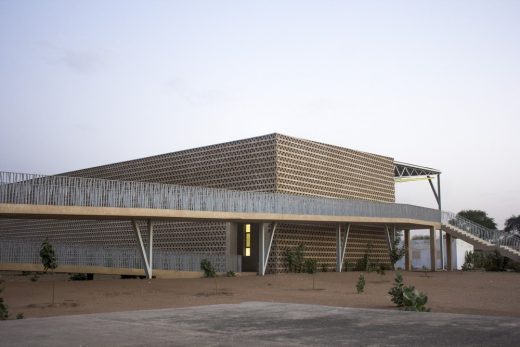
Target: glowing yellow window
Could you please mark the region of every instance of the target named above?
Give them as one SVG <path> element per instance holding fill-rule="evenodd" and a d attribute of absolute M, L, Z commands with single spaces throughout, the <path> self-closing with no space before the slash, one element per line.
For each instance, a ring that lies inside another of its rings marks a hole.
<path fill-rule="evenodd" d="M 251 228 L 250 224 L 246 224 L 244 225 L 245 243 L 245 256 L 251 256 Z"/>

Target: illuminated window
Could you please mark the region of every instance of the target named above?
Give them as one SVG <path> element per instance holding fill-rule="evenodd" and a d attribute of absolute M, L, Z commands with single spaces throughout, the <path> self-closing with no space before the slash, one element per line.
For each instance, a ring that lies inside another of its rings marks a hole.
<path fill-rule="evenodd" d="M 244 227 L 244 232 L 245 238 L 244 236 L 245 244 L 245 256 L 251 256 L 251 228 L 250 224 L 245 224 Z"/>

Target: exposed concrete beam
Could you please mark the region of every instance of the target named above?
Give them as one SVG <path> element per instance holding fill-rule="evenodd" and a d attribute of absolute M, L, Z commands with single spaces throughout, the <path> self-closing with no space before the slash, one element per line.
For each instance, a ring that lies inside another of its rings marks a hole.
<path fill-rule="evenodd" d="M 274 221 L 283 222 L 339 223 L 394 224 L 398 226 L 408 226 L 412 228 L 427 228 L 431 227 L 440 228 L 440 222 L 436 222 L 406 218 L 347 216 L 313 215 L 281 214 L 271 213 L 251 213 L 177 210 L 157 209 L 128 208 L 94 207 L 42 205 L 7 204 L 0 204 L 0 217 L 7 218 L 46 219 L 89 219 L 102 220 L 106 219 L 119 220 L 137 219 L 172 220 L 201 221 L 222 221 L 247 223 L 260 222 L 270 222 Z"/>

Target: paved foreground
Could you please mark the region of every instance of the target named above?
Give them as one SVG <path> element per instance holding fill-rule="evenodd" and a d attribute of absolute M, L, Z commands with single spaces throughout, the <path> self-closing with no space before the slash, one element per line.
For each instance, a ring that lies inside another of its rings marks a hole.
<path fill-rule="evenodd" d="M 272 346 L 364 346 L 517 346 L 520 339 L 520 318 L 482 316 L 439 313 L 419 313 L 384 310 L 344 308 L 326 306 L 256 302 L 239 303 L 172 309 L 151 310 L 27 319 L 0 322 L 0 340 L 3 346 L 190 346 L 198 345 L 247 346 L 267 345 Z"/>

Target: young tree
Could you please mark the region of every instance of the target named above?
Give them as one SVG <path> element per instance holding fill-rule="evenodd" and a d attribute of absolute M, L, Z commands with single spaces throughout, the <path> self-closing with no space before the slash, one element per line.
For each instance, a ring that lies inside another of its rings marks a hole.
<path fill-rule="evenodd" d="M 307 259 L 304 261 L 304 265 L 303 267 L 305 272 L 309 274 L 313 275 L 313 291 L 315 288 L 315 274 L 317 271 L 317 260 L 310 258 L 311 259 Z"/>
<path fill-rule="evenodd" d="M 52 244 L 49 243 L 48 239 L 46 239 L 41 243 L 40 254 L 41 261 L 44 268 L 44 272 L 50 269 L 54 276 L 54 269 L 58 267 L 55 254 Z M 54 277 L 53 275 L 52 288 L 52 305 L 54 305 L 55 291 L 55 284 Z"/>
<path fill-rule="evenodd" d="M 493 218 L 489 217 L 485 211 L 477 210 L 461 210 L 457 215 L 457 216 L 462 217 L 489 229 L 497 229 L 497 226 Z"/>
<path fill-rule="evenodd" d="M 390 258 L 392 265 L 393 268 L 395 268 L 395 263 L 398 261 L 405 255 L 406 251 L 406 250 L 403 244 L 401 247 L 401 233 L 399 232 L 400 233 L 396 233 L 395 237 L 391 240 L 392 247 L 391 248 L 390 254 Z"/>
<path fill-rule="evenodd" d="M 517 216 L 513 215 L 505 221 L 505 227 L 504 231 L 507 232 L 511 233 L 518 234 L 520 233 L 520 215 Z"/>

